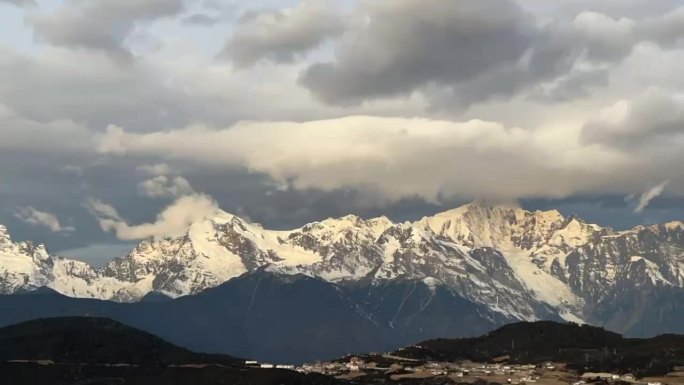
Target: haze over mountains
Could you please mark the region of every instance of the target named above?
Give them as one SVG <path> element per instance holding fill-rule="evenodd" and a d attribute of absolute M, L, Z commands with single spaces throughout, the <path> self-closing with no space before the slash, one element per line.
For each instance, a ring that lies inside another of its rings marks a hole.
<path fill-rule="evenodd" d="M 363 286 L 366 294 L 389 285 L 411 283 L 395 310 L 399 314 L 410 297 L 422 289 L 434 294 L 442 291 L 487 310 L 481 315 L 495 324 L 508 320 L 560 319 L 600 325 L 629 334 L 650 334 L 668 331 L 668 319 L 681 316 L 682 312 L 674 298 L 682 298 L 684 282 L 684 223 L 677 222 L 618 231 L 587 223 L 576 217 L 565 218 L 558 211 L 530 212 L 516 207 L 492 206 L 479 201 L 414 222 L 394 223 L 385 217 L 364 220 L 353 215 L 312 223 L 291 231 L 271 231 L 219 210 L 212 216 L 193 223 L 183 236 L 145 240 L 128 254 L 113 260 L 101 269 L 95 269 L 84 263 L 50 255 L 44 245 L 12 241 L 6 228 L 0 226 L 0 293 L 7 294 L 47 287 L 67 296 L 135 303 L 152 292 L 175 298 L 199 293 L 248 272 L 264 269 L 275 274 L 301 274 L 346 288 Z M 427 295 L 423 307 L 429 304 L 431 297 Z"/>

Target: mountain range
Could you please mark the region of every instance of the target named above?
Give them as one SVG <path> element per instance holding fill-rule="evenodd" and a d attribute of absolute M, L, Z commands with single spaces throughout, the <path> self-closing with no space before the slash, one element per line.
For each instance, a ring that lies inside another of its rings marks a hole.
<path fill-rule="evenodd" d="M 220 210 L 206 218 L 191 224 L 183 235 L 142 241 L 135 249 L 97 270 L 82 262 L 51 255 L 43 245 L 12 241 L 5 227 L 0 226 L 0 295 L 22 294 L 44 287 L 68 297 L 113 301 L 121 304 L 98 305 L 103 309 L 116 309 L 115 319 L 155 333 L 183 346 L 244 356 L 283 357 L 293 353 L 300 358 L 324 357 L 352 350 L 386 349 L 430 338 L 474 335 L 514 321 L 561 320 L 598 325 L 632 336 L 684 331 L 684 223 L 674 222 L 619 231 L 585 222 L 577 217 L 563 217 L 557 210 L 529 212 L 520 208 L 476 202 L 413 222 L 395 223 L 384 217 L 365 220 L 353 215 L 311 223 L 290 231 L 271 231 Z M 212 345 L 211 340 L 178 332 L 191 325 L 221 327 L 200 317 L 219 319 L 253 336 L 239 340 L 237 331 L 220 342 L 233 345 Z M 288 333 L 286 326 L 271 324 L 280 317 L 294 330 L 319 343 L 319 350 L 273 351 L 271 344 Z M 90 302 L 59 297 L 72 304 L 51 315 L 79 315 L 85 311 L 102 315 L 95 305 L 79 305 Z M 164 309 L 180 320 L 146 321 L 141 314 L 152 308 Z M 3 325 L 41 315 L 27 310 L 22 317 L 15 312 L 0 318 Z M 333 330 L 348 331 L 352 337 L 338 341 L 323 335 Z M 194 317 L 182 307 L 201 306 Z M 35 296 L 16 296 L 25 301 L 36 301 Z M 273 330 L 274 335 L 264 336 L 264 330 Z"/>

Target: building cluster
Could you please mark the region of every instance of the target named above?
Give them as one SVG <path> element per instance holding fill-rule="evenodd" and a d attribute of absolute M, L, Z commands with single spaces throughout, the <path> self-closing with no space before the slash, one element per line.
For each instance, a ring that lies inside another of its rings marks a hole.
<path fill-rule="evenodd" d="M 362 370 L 367 370 L 371 369 L 376 370 L 386 370 L 390 368 L 379 368 L 374 365 L 369 365 L 363 360 L 357 357 L 353 357 L 347 362 L 329 362 L 310 364 L 305 364 L 300 367 L 296 368 L 297 371 L 305 373 L 319 373 L 329 375 L 339 375 L 350 372 L 358 372 Z"/>
<path fill-rule="evenodd" d="M 456 365 L 461 367 L 460 372 L 456 371 L 456 377 L 462 377 L 467 375 L 482 376 L 489 376 L 493 375 L 506 377 L 508 383 L 516 385 L 520 384 L 535 383 L 540 379 L 541 372 L 544 370 L 554 370 L 555 366 L 551 364 L 539 365 L 535 365 L 527 364 L 523 365 L 509 364 L 497 364 L 464 364 Z"/>
<path fill-rule="evenodd" d="M 388 366 L 382 366 L 372 360 L 366 361 L 357 357 L 352 357 L 346 362 L 330 362 L 311 364 L 306 364 L 297 368 L 298 371 L 308 373 L 318 373 L 335 376 L 358 372 L 382 372 L 386 374 L 401 373 L 413 373 L 421 375 L 462 377 L 475 376 L 488 376 L 492 375 L 508 376 L 508 383 L 517 385 L 536 382 L 539 378 L 542 370 L 551 370 L 555 368 L 552 364 L 544 365 L 514 365 L 492 364 L 459 363 L 430 361 L 426 362 L 398 361 Z"/>
<path fill-rule="evenodd" d="M 261 363 L 257 361 L 251 360 L 245 362 L 245 365 L 249 367 L 259 368 L 264 369 L 279 369 L 294 370 L 296 369 L 294 365 L 276 364 L 265 363 Z"/>
<path fill-rule="evenodd" d="M 553 377 L 558 375 L 550 372 L 564 371 L 566 365 L 549 362 L 542 364 L 509 364 L 500 362 L 488 364 L 468 362 L 448 362 L 430 361 L 426 362 L 406 359 L 386 355 L 384 356 L 372 356 L 365 359 L 358 357 L 351 357 L 345 360 L 304 364 L 300 366 L 286 365 L 277 365 L 252 361 L 246 361 L 247 366 L 266 369 L 283 369 L 294 370 L 304 373 L 317 373 L 332 376 L 346 376 L 353 377 L 374 374 L 379 374 L 403 377 L 412 376 L 419 378 L 446 376 L 456 379 L 466 377 L 482 378 L 492 376 L 495 380 L 514 385 L 534 384 L 541 380 L 546 372 Z M 579 380 L 571 385 L 589 385 L 599 383 L 630 383 L 634 385 L 665 385 L 660 382 L 640 382 L 631 374 L 599 373 L 588 372 L 583 374 Z"/>
<path fill-rule="evenodd" d="M 583 374 L 581 380 L 577 381 L 572 385 L 583 385 L 599 381 L 604 382 L 612 383 L 625 382 L 634 384 L 639 385 L 663 385 L 659 382 L 639 382 L 633 374 L 621 374 L 623 375 L 612 373 L 598 373 L 588 372 Z"/>

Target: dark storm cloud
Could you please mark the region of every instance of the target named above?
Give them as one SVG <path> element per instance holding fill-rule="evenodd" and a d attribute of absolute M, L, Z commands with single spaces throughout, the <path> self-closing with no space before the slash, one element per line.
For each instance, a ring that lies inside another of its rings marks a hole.
<path fill-rule="evenodd" d="M 462 1 L 440 0 L 429 2 L 413 0 L 387 1 L 363 2 L 361 13 L 369 19 L 349 29 L 337 50 L 335 62 L 315 64 L 303 74 L 301 82 L 323 100 L 332 103 L 351 103 L 371 98 L 407 94 L 420 87 L 433 83 L 459 83 L 515 64 L 529 48 L 534 38 L 534 20 L 515 4 L 506 0 Z"/>
<path fill-rule="evenodd" d="M 126 39 L 138 23 L 176 15 L 182 12 L 185 8 L 183 0 L 119 0 L 115 1 L 105 0 L 70 0 L 55 12 L 34 16 L 29 19 L 34 29 L 35 37 L 40 41 L 59 46 L 100 50 L 122 57 L 127 57 L 131 54 L 124 45 Z"/>
<path fill-rule="evenodd" d="M 672 45 L 684 35 L 684 8 L 642 19 L 613 18 L 602 13 L 582 12 L 569 20 L 552 23 L 542 23 L 511 0 L 460 1 L 442 0 L 427 2 L 416 0 L 382 1 L 364 1 L 357 11 L 357 23 L 351 23 L 336 49 L 334 61 L 313 64 L 301 75 L 300 82 L 324 102 L 340 105 L 361 103 L 368 100 L 410 95 L 415 92 L 423 92 L 439 106 L 453 108 L 455 104 L 466 105 L 494 98 L 509 98 L 526 92 L 539 93 L 538 86 L 568 78 L 581 79 L 582 85 L 577 88 L 577 81 L 559 90 L 560 96 L 565 99 L 584 94 L 593 81 L 606 84 L 605 77 L 599 72 L 575 74 L 585 66 L 617 63 L 629 55 L 636 44 L 646 41 L 663 46 Z"/>
<path fill-rule="evenodd" d="M 221 55 L 227 57 L 238 67 L 249 67 L 262 60 L 268 60 L 281 63 L 290 62 L 302 54 L 321 45 L 326 39 L 341 32 L 343 28 L 343 21 L 330 4 L 320 0 L 304 0 L 295 8 L 284 10 L 273 10 L 247 13 L 237 26 L 234 33 L 227 43 Z"/>
<path fill-rule="evenodd" d="M 0 105 L 4 104 L 15 110 L 16 115 L 41 122 L 61 121 L 64 127 L 69 121 L 82 123 L 90 129 L 101 130 L 111 124 L 121 125 L 134 130 L 154 130 L 188 123 L 191 108 L 195 105 L 184 93 L 172 90 L 166 82 L 151 69 L 141 64 L 121 66 L 106 56 L 92 53 L 55 49 L 48 50 L 38 57 L 6 50 L 0 47 Z M 75 144 L 66 140 L 61 142 Z"/>

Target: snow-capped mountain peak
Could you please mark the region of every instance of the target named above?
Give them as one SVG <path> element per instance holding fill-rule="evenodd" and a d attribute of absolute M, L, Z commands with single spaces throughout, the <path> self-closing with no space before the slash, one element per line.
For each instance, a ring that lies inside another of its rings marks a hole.
<path fill-rule="evenodd" d="M 386 281 L 406 280 L 439 283 L 466 299 L 484 305 L 506 317 L 527 320 L 547 317 L 552 313 L 567 320 L 581 321 L 591 317 L 593 308 L 624 291 L 625 287 L 657 288 L 663 285 L 681 287 L 684 283 L 684 227 L 680 221 L 619 231 L 587 223 L 574 216 L 566 218 L 557 211 L 528 211 L 512 205 L 488 205 L 482 201 L 469 204 L 412 222 L 395 223 L 386 217 L 366 219 L 351 215 L 314 222 L 290 231 L 274 231 L 219 210 L 190 224 L 184 234 L 143 241 L 128 254 L 114 259 L 100 270 L 83 263 L 50 256 L 43 246 L 12 242 L 5 227 L 0 226 L 0 292 L 10 293 L 22 288 L 48 286 L 66 295 L 134 302 L 153 290 L 174 297 L 198 293 L 244 273 L 265 267 L 284 274 L 303 274 L 338 283 L 369 279 L 379 285 Z"/>
<path fill-rule="evenodd" d="M 490 206 L 478 201 L 461 207 L 421 219 L 418 223 L 438 234 L 444 236 L 458 243 L 471 247 L 485 247 L 530 249 L 546 241 L 552 233 L 563 226 L 565 219 L 557 210 L 530 212 L 519 207 L 506 205 Z"/>
<path fill-rule="evenodd" d="M 43 244 L 35 245 L 30 242 L 13 242 L 5 226 L 0 225 L 0 294 L 5 293 L 11 293 L 17 290 L 25 288 L 36 288 L 44 285 L 50 281 L 45 273 L 50 267 L 52 260 Z"/>

